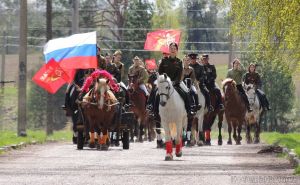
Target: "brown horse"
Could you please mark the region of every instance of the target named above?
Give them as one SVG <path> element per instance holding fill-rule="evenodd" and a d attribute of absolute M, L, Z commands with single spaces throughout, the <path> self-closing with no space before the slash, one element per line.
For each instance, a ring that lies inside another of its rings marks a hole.
<path fill-rule="evenodd" d="M 232 144 L 231 136 L 232 128 L 233 130 L 233 137 L 236 142 L 237 145 L 240 145 L 242 140 L 241 133 L 243 123 L 245 123 L 245 116 L 247 111 L 245 103 L 242 98 L 237 88 L 236 87 L 236 83 L 233 79 L 227 78 L 222 82 L 223 86 L 223 91 L 225 95 L 225 115 L 228 125 L 228 130 L 229 136 L 227 144 Z M 236 132 L 238 132 L 238 135 L 236 135 Z"/>
<path fill-rule="evenodd" d="M 143 142 L 144 129 L 146 117 L 146 104 L 147 98 L 144 92 L 139 88 L 139 84 L 137 82 L 137 76 L 135 75 L 128 75 L 129 81 L 129 85 L 128 90 L 129 98 L 131 106 L 130 109 L 135 115 L 138 121 L 137 135 L 138 139 L 139 142 Z"/>
<path fill-rule="evenodd" d="M 211 145 L 211 128 L 217 116 L 218 116 L 218 132 L 219 130 L 218 139 L 218 145 L 222 145 L 223 141 L 222 140 L 222 136 L 221 132 L 223 119 L 224 111 L 225 110 L 220 110 L 218 105 L 217 104 L 217 96 L 213 89 L 209 93 L 211 101 L 211 105 L 214 107 L 214 111 L 205 113 L 203 123 L 203 128 L 204 134 L 203 136 L 203 132 L 199 132 L 199 139 L 204 141 L 204 144 L 207 145 Z M 222 100 L 223 102 L 223 99 Z"/>
<path fill-rule="evenodd" d="M 109 146 L 108 143 L 109 139 L 108 134 L 108 130 L 114 130 L 118 124 L 118 120 L 117 117 L 119 109 L 119 104 L 117 100 L 113 94 L 109 89 L 108 84 L 109 81 L 103 78 L 99 78 L 101 79 L 97 79 L 94 89 L 84 97 L 83 102 L 81 102 L 81 106 L 89 124 L 90 137 L 90 141 L 89 146 L 94 149 L 95 145 L 95 136 L 94 132 L 97 131 L 98 144 L 96 148 L 103 150 L 107 150 Z"/>

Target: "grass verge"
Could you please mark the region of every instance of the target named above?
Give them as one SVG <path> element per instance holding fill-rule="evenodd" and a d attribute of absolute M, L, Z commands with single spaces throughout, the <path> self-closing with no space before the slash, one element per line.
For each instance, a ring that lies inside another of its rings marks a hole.
<path fill-rule="evenodd" d="M 37 130 L 35 131 L 31 130 L 27 130 L 27 137 L 21 137 L 17 136 L 16 132 L 10 131 L 0 131 L 0 147 L 6 146 L 15 145 L 19 144 L 23 142 L 29 144 L 35 142 L 40 143 L 44 143 L 47 141 L 70 141 L 72 137 L 72 132 L 67 130 L 55 131 L 54 132 L 52 135 L 48 136 L 46 136 L 46 132 L 42 130 Z"/>
<path fill-rule="evenodd" d="M 275 132 L 270 132 L 266 133 L 262 133 L 261 136 L 262 140 L 269 144 L 277 144 L 281 146 L 286 147 L 290 149 L 294 149 L 294 151 L 299 159 L 300 157 L 300 133 L 294 133 L 282 134 Z M 295 174 L 300 175 L 300 166 L 298 166 L 295 170 Z"/>

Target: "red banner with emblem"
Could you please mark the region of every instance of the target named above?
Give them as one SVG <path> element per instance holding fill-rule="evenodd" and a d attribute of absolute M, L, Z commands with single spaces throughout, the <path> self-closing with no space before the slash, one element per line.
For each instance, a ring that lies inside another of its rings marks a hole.
<path fill-rule="evenodd" d="M 67 82 L 71 82 L 75 73 L 75 70 L 66 71 L 61 68 L 59 64 L 53 59 L 51 59 L 48 63 L 43 65 L 41 69 L 36 73 L 32 79 L 35 83 L 44 89 L 53 94 L 57 92 L 57 90 Z"/>
<path fill-rule="evenodd" d="M 169 52 L 169 44 L 173 42 L 177 43 L 179 46 L 181 31 L 177 30 L 158 30 L 153 32 L 147 33 L 147 38 L 144 47 L 145 50 L 156 51 Z"/>
<path fill-rule="evenodd" d="M 157 68 L 156 62 L 155 59 L 146 59 L 145 61 L 146 65 L 146 69 L 149 70 L 156 70 Z"/>

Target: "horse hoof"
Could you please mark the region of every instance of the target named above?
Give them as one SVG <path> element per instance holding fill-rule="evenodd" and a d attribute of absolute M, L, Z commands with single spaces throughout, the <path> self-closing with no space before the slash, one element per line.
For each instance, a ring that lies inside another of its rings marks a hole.
<path fill-rule="evenodd" d="M 107 151 L 109 147 L 106 145 L 100 145 L 100 150 L 103 151 Z"/>
<path fill-rule="evenodd" d="M 134 139 L 130 139 L 130 143 L 134 143 Z"/>
<path fill-rule="evenodd" d="M 222 140 L 219 140 L 218 143 L 218 145 L 222 145 L 223 144 Z"/>
<path fill-rule="evenodd" d="M 176 152 L 176 157 L 182 157 L 182 151 L 181 151 L 177 153 Z"/>
<path fill-rule="evenodd" d="M 238 141 L 237 140 L 236 145 L 241 145 L 241 143 L 242 142 Z"/>
<path fill-rule="evenodd" d="M 173 156 L 171 154 L 167 154 L 165 158 L 165 161 L 172 161 L 173 160 Z"/>
<path fill-rule="evenodd" d="M 198 141 L 197 144 L 199 146 L 203 146 L 204 145 L 203 141 Z"/>
<path fill-rule="evenodd" d="M 157 148 L 164 148 L 165 146 L 164 142 L 161 140 L 157 140 Z"/>
<path fill-rule="evenodd" d="M 209 141 L 205 141 L 205 145 L 210 146 L 211 146 L 211 142 Z"/>
<path fill-rule="evenodd" d="M 95 143 L 89 143 L 89 148 L 95 148 Z"/>
<path fill-rule="evenodd" d="M 254 144 L 258 144 L 260 142 L 259 139 L 255 139 Z"/>
<path fill-rule="evenodd" d="M 227 143 L 228 145 L 232 145 L 232 141 L 228 141 Z"/>

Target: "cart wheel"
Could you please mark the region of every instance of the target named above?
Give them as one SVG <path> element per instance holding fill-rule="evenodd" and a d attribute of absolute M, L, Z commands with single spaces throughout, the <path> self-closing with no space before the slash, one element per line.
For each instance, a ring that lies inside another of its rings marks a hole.
<path fill-rule="evenodd" d="M 123 131 L 122 144 L 123 142 L 123 149 L 129 149 L 129 142 L 130 144 L 129 139 L 129 131 Z"/>
<path fill-rule="evenodd" d="M 77 148 L 78 150 L 82 150 L 84 145 L 84 140 L 83 131 L 78 131 L 77 144 Z"/>

